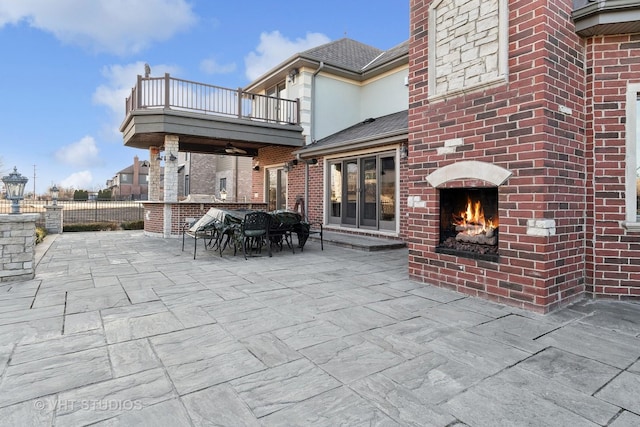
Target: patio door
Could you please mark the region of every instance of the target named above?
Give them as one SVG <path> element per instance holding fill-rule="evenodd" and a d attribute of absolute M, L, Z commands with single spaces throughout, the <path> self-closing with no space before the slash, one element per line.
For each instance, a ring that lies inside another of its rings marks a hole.
<path fill-rule="evenodd" d="M 396 185 L 397 177 L 395 153 L 385 153 L 333 161 L 329 163 L 328 222 L 348 227 L 391 230 L 396 231 Z"/>
<path fill-rule="evenodd" d="M 283 121 L 283 117 L 284 111 L 282 111 L 282 103 L 281 99 L 283 98 L 286 87 L 284 81 L 270 88 L 266 91 L 266 95 L 270 98 L 267 98 L 267 119 L 270 121 L 280 122 Z"/>
<path fill-rule="evenodd" d="M 287 197 L 287 175 L 282 168 L 268 168 L 266 174 L 266 186 L 268 207 L 269 211 L 286 209 Z"/>

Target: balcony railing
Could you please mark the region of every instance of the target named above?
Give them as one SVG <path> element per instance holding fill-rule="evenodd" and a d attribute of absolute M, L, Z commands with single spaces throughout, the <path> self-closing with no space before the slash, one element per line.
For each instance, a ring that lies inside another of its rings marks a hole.
<path fill-rule="evenodd" d="M 126 115 L 128 116 L 132 111 L 144 109 L 169 109 L 230 117 L 282 124 L 299 124 L 299 101 L 273 97 L 246 92 L 239 88 L 237 90 L 199 83 L 171 77 L 166 73 L 163 77 L 146 77 L 138 76 L 136 85 L 132 89 L 131 94 L 126 100 Z"/>

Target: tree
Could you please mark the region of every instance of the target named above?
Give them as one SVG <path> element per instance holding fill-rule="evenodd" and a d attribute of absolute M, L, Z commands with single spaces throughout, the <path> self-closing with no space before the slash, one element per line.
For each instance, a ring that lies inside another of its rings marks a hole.
<path fill-rule="evenodd" d="M 84 201 L 88 200 L 88 191 L 86 190 L 75 190 L 73 197 L 74 201 Z"/>
<path fill-rule="evenodd" d="M 107 189 L 103 189 L 105 190 L 99 190 L 97 195 L 97 199 L 100 200 L 111 200 L 112 196 L 111 194 L 111 190 Z"/>

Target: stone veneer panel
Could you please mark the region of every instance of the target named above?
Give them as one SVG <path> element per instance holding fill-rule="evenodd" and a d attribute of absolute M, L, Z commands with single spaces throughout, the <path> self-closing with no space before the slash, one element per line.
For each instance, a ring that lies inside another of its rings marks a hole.
<path fill-rule="evenodd" d="M 431 96 L 440 96 L 493 81 L 502 75 L 500 64 L 501 59 L 500 36 L 500 0 L 439 0 L 431 3 L 429 11 L 430 39 L 431 39 L 429 81 Z"/>
<path fill-rule="evenodd" d="M 7 215 L 0 215 L 0 282 L 23 280 L 32 280 L 35 274 L 34 256 L 35 236 L 35 222 L 39 218 L 39 214 L 9 214 Z"/>

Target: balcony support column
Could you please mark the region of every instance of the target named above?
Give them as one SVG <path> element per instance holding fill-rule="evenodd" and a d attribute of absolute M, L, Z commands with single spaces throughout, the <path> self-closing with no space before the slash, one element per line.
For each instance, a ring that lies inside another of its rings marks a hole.
<path fill-rule="evenodd" d="M 166 202 L 173 203 L 178 202 L 178 174 L 179 164 L 177 159 L 179 151 L 179 137 L 176 135 L 165 135 L 164 142 L 165 165 L 164 170 L 164 196 L 165 206 L 163 231 L 164 237 L 171 237 L 172 215 L 171 205 Z M 171 155 L 175 156 L 175 160 L 171 160 Z"/>
<path fill-rule="evenodd" d="M 161 160 L 158 158 L 160 153 L 160 148 L 156 146 L 149 146 L 149 154 L 150 168 L 149 166 L 148 199 L 150 201 L 160 201 L 161 177 Z"/>

